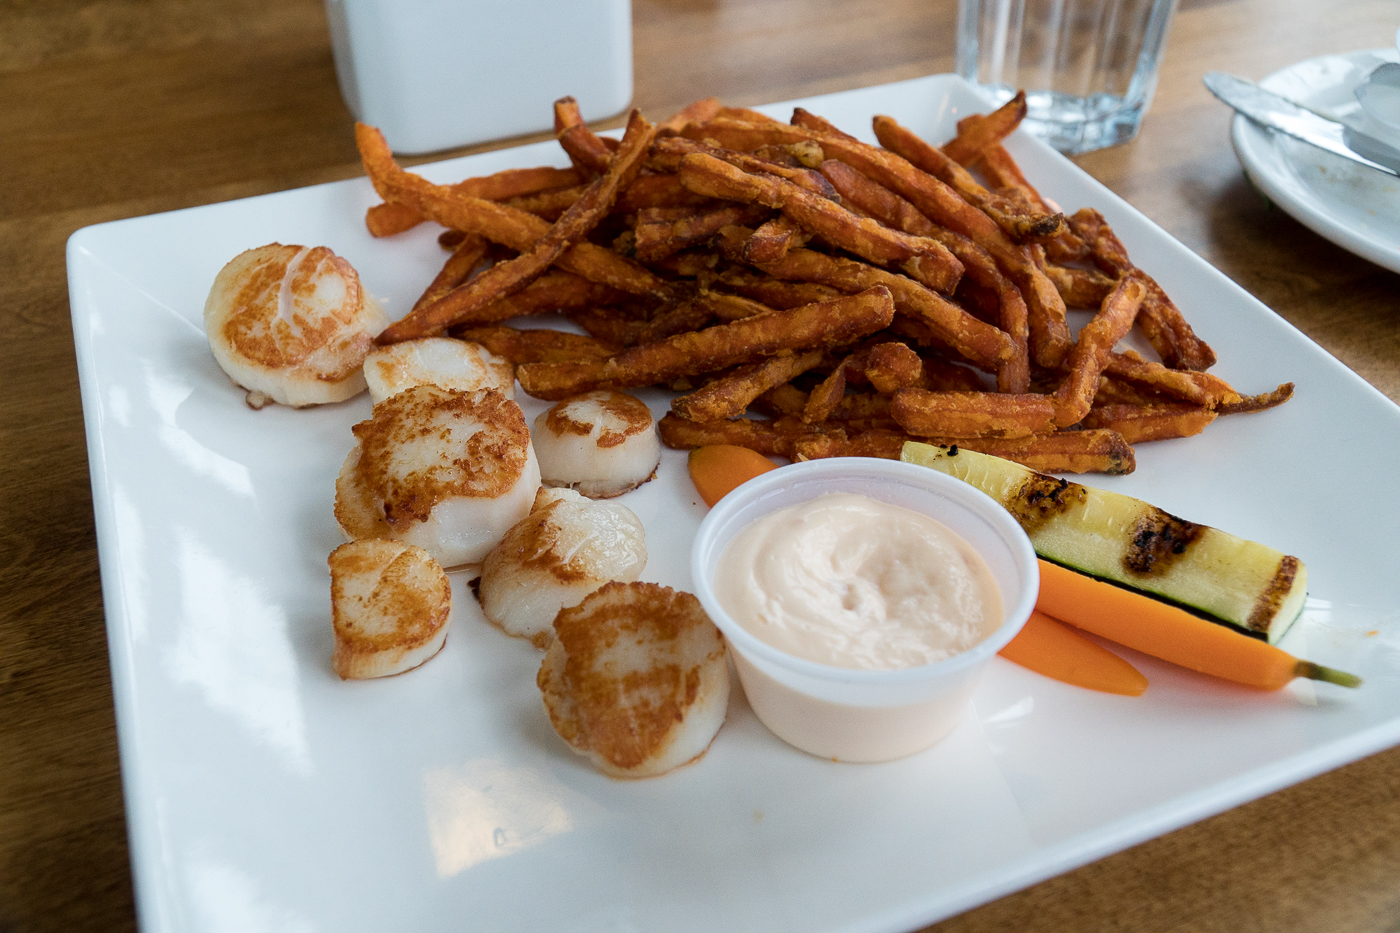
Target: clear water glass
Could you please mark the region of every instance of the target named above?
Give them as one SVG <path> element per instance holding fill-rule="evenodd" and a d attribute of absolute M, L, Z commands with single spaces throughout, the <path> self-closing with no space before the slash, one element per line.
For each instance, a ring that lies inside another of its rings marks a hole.
<path fill-rule="evenodd" d="M 1028 113 L 1022 126 L 1064 153 L 1084 153 L 1133 139 L 1154 94 L 1162 55 L 1176 0 L 959 0 L 957 71 L 962 77 L 987 89 L 1002 103 L 1023 88 L 1027 93 Z"/>

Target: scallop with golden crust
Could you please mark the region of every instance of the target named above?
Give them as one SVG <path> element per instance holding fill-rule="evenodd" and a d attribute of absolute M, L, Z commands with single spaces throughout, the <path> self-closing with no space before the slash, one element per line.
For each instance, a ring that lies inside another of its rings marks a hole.
<path fill-rule="evenodd" d="M 375 407 L 371 419 L 352 428 L 360 444 L 347 458 L 336 484 L 335 517 L 349 538 L 384 536 L 421 546 L 446 568 L 479 562 L 512 525 L 529 514 L 539 483 L 539 472 L 522 411 L 494 388 L 465 393 L 422 384 L 399 393 Z"/>
<path fill-rule="evenodd" d="M 610 498 L 634 489 L 653 477 L 660 460 L 660 444 L 650 410 L 645 403 L 626 393 L 607 390 L 597 390 L 560 401 L 534 420 L 534 443 L 546 485 L 570 487 L 591 498 Z"/>
<path fill-rule="evenodd" d="M 513 636 L 530 639 L 538 648 L 546 648 L 553 635 L 553 623 L 561 608 L 575 606 L 592 591 L 611 581 L 632 582 L 639 577 L 646 564 L 645 532 L 641 522 L 632 511 L 618 503 L 590 501 L 573 490 L 540 488 L 531 514 L 511 528 L 484 560 L 478 595 L 487 620 Z"/>
<path fill-rule="evenodd" d="M 508 399 L 513 398 L 515 379 L 513 366 L 508 360 L 493 353 L 479 344 L 445 337 L 429 337 L 405 341 L 372 350 L 364 360 L 364 373 L 372 400 L 376 404 L 413 385 L 431 384 L 460 391 L 471 391 L 482 388 L 496 388 Z"/>
<path fill-rule="evenodd" d="M 605 773 L 615 777 L 634 778 L 657 776 L 702 756 L 724 721 L 729 693 L 729 679 L 724 640 L 693 595 L 654 584 L 611 582 L 588 596 L 577 606 L 561 610 L 555 621 L 555 637 L 536 676 L 552 726 L 567 743 Z"/>
<path fill-rule="evenodd" d="M 240 253 L 217 274 L 204 308 L 204 322 L 211 349 L 222 370 L 238 385 L 248 390 L 247 404 L 258 409 L 271 400 L 294 408 L 345 400 L 365 390 L 362 365 L 376 335 L 388 325 L 387 315 L 363 289 L 355 268 L 328 248 L 272 244 Z"/>
<path fill-rule="evenodd" d="M 449 582 L 442 568 L 422 549 L 396 541 L 368 539 L 345 543 L 330 554 L 332 622 L 335 639 L 332 667 L 342 679 L 364 679 L 398 674 L 421 665 L 441 649 L 447 634 L 451 601 Z"/>

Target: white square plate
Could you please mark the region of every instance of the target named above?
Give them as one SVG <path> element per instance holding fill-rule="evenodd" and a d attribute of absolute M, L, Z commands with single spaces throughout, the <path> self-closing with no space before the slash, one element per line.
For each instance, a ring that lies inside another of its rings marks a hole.
<path fill-rule="evenodd" d="M 332 485 L 367 399 L 311 410 L 249 409 L 210 357 L 200 320 L 213 275 L 239 251 L 273 241 L 327 245 L 350 260 L 387 307 L 401 314 L 443 262 L 431 225 L 379 242 L 365 233 L 363 211 L 378 199 L 363 179 L 90 227 L 69 241 L 70 289 L 91 466 L 134 874 L 145 931 L 709 931 L 902 931 L 941 918 L 1400 741 L 1396 556 L 1400 554 L 1400 500 L 1383 492 L 1400 454 L 1400 410 L 1306 338 L 1065 159 L 1020 135 L 1009 143 L 1031 179 L 1061 205 L 1100 207 L 1143 267 L 1159 279 L 1222 359 L 1216 371 L 1246 393 L 1296 381 L 1296 398 L 1272 412 L 1223 418 L 1198 437 L 1141 446 L 1135 475 L 1087 479 L 1301 556 L 1309 565 L 1313 601 L 1284 647 L 1367 678 L 1358 692 L 1305 683 L 1266 695 L 1132 655 L 1152 685 L 1135 700 L 1067 687 L 997 658 L 959 730 L 933 750 L 890 765 L 843 765 L 803 755 L 767 734 L 736 690 L 727 721 L 705 758 L 662 779 L 621 783 L 596 774 L 552 733 L 533 682 L 541 655 L 484 623 L 460 573 L 454 578 L 453 628 L 443 652 L 419 671 L 377 682 L 341 683 L 332 672 L 326 555 L 342 540 L 331 516 Z M 938 76 L 797 102 L 870 140 L 869 116 L 887 112 L 934 141 L 951 136 L 956 118 L 986 104 L 956 77 Z M 688 543 L 703 513 L 678 452 L 667 451 L 657 479 L 622 499 L 645 522 L 651 559 L 642 578 L 689 590 Z M 564 160 L 550 142 L 423 167 L 435 181 Z M 669 399 L 657 391 L 645 395 L 659 415 Z M 764 108 L 785 118 L 791 103 Z M 525 398 L 528 418 L 544 406 Z"/>

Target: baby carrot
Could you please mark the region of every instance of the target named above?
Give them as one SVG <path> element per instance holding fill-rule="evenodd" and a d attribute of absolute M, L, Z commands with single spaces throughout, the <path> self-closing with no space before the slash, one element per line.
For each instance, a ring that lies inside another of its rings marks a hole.
<path fill-rule="evenodd" d="M 1037 610 L 1033 612 L 1022 630 L 998 653 L 1003 657 L 1040 674 L 1080 687 L 1129 696 L 1139 696 L 1147 689 L 1148 681 L 1135 667 L 1117 655 Z"/>
<path fill-rule="evenodd" d="M 707 505 L 712 506 L 730 491 L 748 480 L 778 467 L 772 461 L 753 450 L 733 445 L 710 445 L 691 449 L 688 459 L 688 469 L 694 485 Z"/>
<path fill-rule="evenodd" d="M 1040 560 L 1041 586 L 1036 608 L 1050 616 L 1136 650 L 1188 668 L 1264 690 L 1277 690 L 1299 676 L 1349 687 L 1360 686 L 1361 678 L 1295 658 L 1278 648 L 1155 599 Z"/>

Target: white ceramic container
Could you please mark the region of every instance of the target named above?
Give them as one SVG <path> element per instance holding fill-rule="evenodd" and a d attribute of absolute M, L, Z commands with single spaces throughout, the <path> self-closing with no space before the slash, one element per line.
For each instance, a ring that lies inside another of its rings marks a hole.
<path fill-rule="evenodd" d="M 631 0 L 348 0 L 325 0 L 341 94 L 357 120 L 379 127 L 396 154 L 421 154 L 544 130 L 552 127 L 552 101 L 568 95 L 577 98 L 584 120 L 594 121 L 618 114 L 632 101 Z"/>
<path fill-rule="evenodd" d="M 1008 512 L 991 498 L 964 482 L 921 466 L 871 458 L 834 458 L 790 465 L 750 480 L 721 499 L 701 523 L 691 556 L 694 592 L 729 643 L 746 696 L 759 719 L 777 736 L 812 755 L 850 762 L 886 761 L 904 757 L 932 746 L 952 731 L 967 707 L 973 691 L 993 656 L 1019 632 L 1034 606 L 1039 587 L 1038 564 L 1028 537 Z M 831 666 L 792 656 L 760 640 L 731 617 L 717 599 L 713 584 L 720 556 L 737 533 L 761 516 L 835 492 L 855 493 L 929 515 L 962 537 L 985 559 L 1001 594 L 1003 621 L 991 635 L 967 651 L 932 664 L 894 670 L 860 670 Z"/>

